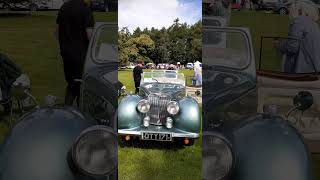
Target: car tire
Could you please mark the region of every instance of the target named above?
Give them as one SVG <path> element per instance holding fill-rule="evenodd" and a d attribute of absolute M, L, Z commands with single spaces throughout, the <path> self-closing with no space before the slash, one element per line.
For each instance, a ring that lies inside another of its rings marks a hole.
<path fill-rule="evenodd" d="M 285 8 L 281 8 L 279 11 L 279 15 L 283 15 L 282 16 L 287 14 L 288 12 L 289 11 Z"/>

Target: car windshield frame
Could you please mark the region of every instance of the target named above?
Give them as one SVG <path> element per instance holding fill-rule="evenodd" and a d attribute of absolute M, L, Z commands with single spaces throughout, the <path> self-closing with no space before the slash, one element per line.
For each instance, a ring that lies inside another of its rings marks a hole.
<path fill-rule="evenodd" d="M 97 27 L 93 32 L 93 37 L 92 35 L 93 40 L 91 46 L 89 46 L 88 52 L 89 52 L 92 59 L 95 64 L 117 63 L 118 63 L 118 43 L 114 44 L 109 43 L 107 44 L 111 44 L 112 48 L 114 48 L 116 52 L 116 56 L 115 59 L 99 59 L 99 57 L 97 54 L 97 52 L 99 52 L 98 48 L 102 46 L 98 45 L 101 40 L 101 34 L 105 28 L 116 28 L 116 30 L 112 36 L 113 37 L 117 39 L 118 39 L 118 29 L 117 24 L 113 23 L 97 23 L 96 26 Z M 106 44 L 107 43 L 102 43 L 102 44 Z M 119 41 L 115 41 L 117 42 Z"/>
<path fill-rule="evenodd" d="M 143 83 L 141 86 L 145 89 L 151 93 L 167 93 L 163 91 L 164 89 L 169 90 L 171 91 L 169 92 L 178 92 L 183 91 L 185 90 L 185 86 L 181 85 L 183 84 L 166 83 L 150 82 L 145 82 L 147 83 Z M 158 88 L 159 90 L 155 92 L 155 89 L 153 88 Z M 151 86 L 160 86 L 158 87 L 149 87 Z M 167 86 L 169 87 L 164 87 Z"/>
<path fill-rule="evenodd" d="M 221 33 L 226 33 L 224 34 L 231 33 L 235 33 L 239 34 L 244 38 L 246 45 L 247 49 L 246 47 L 247 62 L 243 64 L 245 65 L 239 67 L 235 67 L 231 66 L 218 64 L 216 65 L 208 64 L 204 63 L 205 66 L 212 66 L 217 67 L 226 68 L 239 71 L 244 70 L 245 70 L 249 67 L 252 62 L 253 58 L 254 58 L 251 52 L 252 50 L 252 48 L 250 42 L 250 37 L 247 35 L 245 30 L 241 28 L 236 28 L 218 27 L 207 26 L 203 26 L 203 35 L 205 31 L 209 31 Z M 211 45 L 209 44 L 205 44 L 203 41 L 203 47 L 207 46 L 205 45 Z M 204 58 L 203 62 L 207 61 Z M 227 49 L 229 48 L 224 48 Z M 221 49 L 223 49 L 222 47 Z"/>

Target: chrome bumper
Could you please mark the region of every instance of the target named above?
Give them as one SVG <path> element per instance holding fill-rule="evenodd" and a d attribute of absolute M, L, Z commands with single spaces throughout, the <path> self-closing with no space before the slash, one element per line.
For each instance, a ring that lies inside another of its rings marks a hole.
<path fill-rule="evenodd" d="M 173 138 L 190 138 L 195 139 L 200 137 L 200 134 L 198 133 L 184 133 L 168 132 L 162 132 L 165 133 L 171 133 Z M 141 131 L 127 130 L 118 130 L 118 134 L 121 135 L 129 135 L 138 136 L 142 136 L 142 132 Z M 151 131 L 143 131 L 146 132 L 155 133 L 159 133 L 161 132 Z"/>

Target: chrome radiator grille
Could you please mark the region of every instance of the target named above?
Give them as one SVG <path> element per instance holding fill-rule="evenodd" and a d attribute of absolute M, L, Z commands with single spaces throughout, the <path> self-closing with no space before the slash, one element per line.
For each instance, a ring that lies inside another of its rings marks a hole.
<path fill-rule="evenodd" d="M 150 94 L 148 97 L 148 101 L 150 104 L 150 109 L 147 115 L 150 117 L 150 123 L 153 124 L 157 125 L 161 125 L 165 124 L 166 117 L 168 117 L 167 108 L 167 104 L 170 102 L 171 98 L 170 96 L 164 95 Z"/>

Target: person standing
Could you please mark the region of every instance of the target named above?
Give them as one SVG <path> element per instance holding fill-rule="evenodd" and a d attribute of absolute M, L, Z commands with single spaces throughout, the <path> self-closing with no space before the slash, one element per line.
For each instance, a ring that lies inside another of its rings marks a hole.
<path fill-rule="evenodd" d="M 142 61 L 138 61 L 138 65 L 134 67 L 136 68 L 133 69 L 133 74 L 135 86 L 135 93 L 137 94 L 139 91 L 140 86 L 141 78 L 143 72 L 143 68 L 141 67 L 143 67 L 142 63 L 143 63 Z"/>
<path fill-rule="evenodd" d="M 283 67 L 283 71 L 287 73 L 307 73 L 320 72 L 320 53 L 319 49 L 320 43 L 320 30 L 319 26 L 317 22 L 319 18 L 319 13 L 318 9 L 314 3 L 307 1 L 295 1 L 290 8 L 290 14 L 291 21 L 288 35 L 289 39 L 281 41 L 277 39 L 274 39 L 273 46 L 278 49 L 284 58 Z"/>
<path fill-rule="evenodd" d="M 56 35 L 59 42 L 60 48 L 60 53 L 62 57 L 64 65 L 64 69 L 65 79 L 67 83 L 65 98 L 65 104 L 72 106 L 75 100 L 76 100 L 79 107 L 80 89 L 80 82 L 75 81 L 78 79 L 81 79 L 88 47 L 94 25 L 95 23 L 92 11 L 91 12 L 90 4 L 88 0 L 69 0 L 62 6 L 58 14 L 56 21 L 57 26 Z"/>

